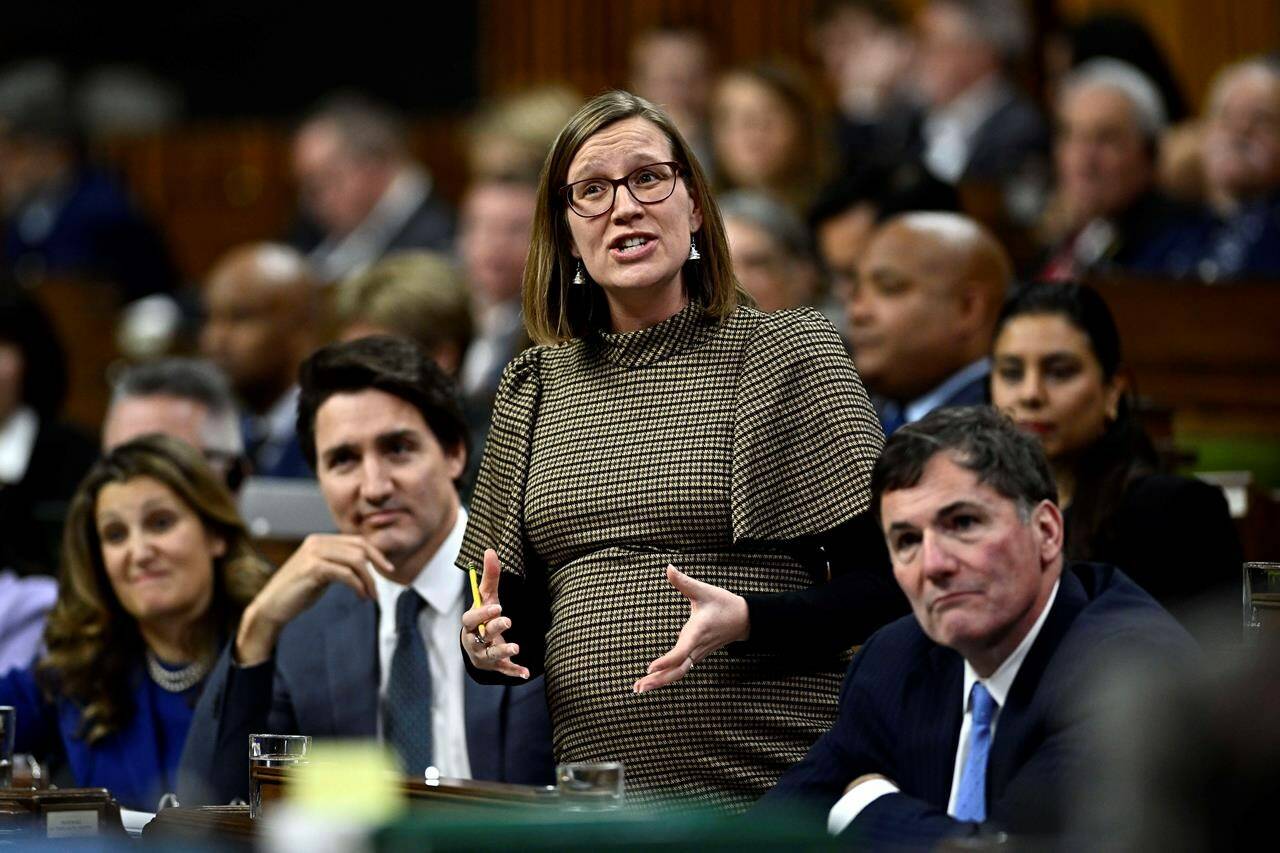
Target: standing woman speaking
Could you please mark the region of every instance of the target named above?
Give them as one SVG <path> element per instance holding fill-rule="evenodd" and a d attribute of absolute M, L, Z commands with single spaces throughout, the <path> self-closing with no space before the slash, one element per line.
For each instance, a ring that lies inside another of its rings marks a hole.
<path fill-rule="evenodd" d="M 702 170 L 669 118 L 651 103 L 625 92 L 609 92 L 589 101 L 561 131 L 544 166 L 523 290 L 525 323 L 536 345 L 509 363 L 501 383 L 458 565 L 484 564 L 483 603 L 464 614 L 462 640 L 472 677 L 489 682 L 545 672 L 557 761 L 623 761 L 632 799 L 741 808 L 765 792 L 833 721 L 844 663 L 829 635 L 857 641 L 898 611 L 898 592 L 879 552 L 841 578 L 837 597 L 812 594 L 829 573 L 830 548 L 843 548 L 869 502 L 869 475 L 884 440 L 860 380 L 834 328 L 811 308 L 768 314 L 741 305 L 720 217 Z M 843 604 L 838 620 L 812 602 L 820 597 Z M 860 554 L 838 554 L 835 561 L 859 562 Z"/>

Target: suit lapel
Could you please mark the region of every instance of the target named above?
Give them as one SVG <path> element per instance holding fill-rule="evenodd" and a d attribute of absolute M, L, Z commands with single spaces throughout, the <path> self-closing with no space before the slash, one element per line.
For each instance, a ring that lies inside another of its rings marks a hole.
<path fill-rule="evenodd" d="M 379 683 L 378 632 L 378 608 L 375 602 L 361 600 L 351 595 L 342 597 L 343 606 L 336 608 L 332 624 L 324 634 L 329 693 L 329 706 L 333 712 L 331 734 L 347 737 L 376 737 L 378 729 Z"/>
<path fill-rule="evenodd" d="M 1088 600 L 1083 586 L 1075 574 L 1064 568 L 1054 605 L 1019 670 L 999 717 L 988 760 L 987 781 L 988 802 L 1000 795 L 1012 774 L 1026 759 L 1022 754 L 1036 724 L 1044 722 L 1041 714 L 1030 713 L 1040 691 L 1052 687 L 1043 683 L 1043 676 L 1058 647 Z"/>

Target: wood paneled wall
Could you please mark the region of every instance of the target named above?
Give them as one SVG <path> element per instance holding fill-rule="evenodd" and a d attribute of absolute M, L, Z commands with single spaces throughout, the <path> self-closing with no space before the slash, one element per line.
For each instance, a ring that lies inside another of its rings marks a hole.
<path fill-rule="evenodd" d="M 779 55 L 810 63 L 806 34 L 816 0 L 482 0 L 480 8 L 480 76 L 482 91 L 502 94 L 533 83 L 566 82 L 588 95 L 627 82 L 628 45 L 635 35 L 662 23 L 697 26 L 710 34 L 721 65 Z M 1096 11 L 1121 9 L 1135 13 L 1147 23 L 1170 58 L 1192 104 L 1198 109 L 1216 70 L 1225 63 L 1249 54 L 1280 48 L 1280 1 L 1268 0 L 1024 0 L 1038 13 L 1048 6 L 1069 20 Z M 925 0 L 899 0 L 904 11 L 918 8 Z"/>
<path fill-rule="evenodd" d="M 480 9 L 480 78 L 482 90 L 495 94 L 506 93 L 534 83 L 565 82 L 586 96 L 626 84 L 629 63 L 628 48 L 634 37 L 653 27 L 664 25 L 699 27 L 710 35 L 718 64 L 724 66 L 752 59 L 785 56 L 801 62 L 808 60 L 807 33 L 816 0 L 483 0 Z"/>
<path fill-rule="evenodd" d="M 1280 49 L 1280 3 L 1275 0 L 1058 0 L 1057 7 L 1065 17 L 1072 18 L 1097 11 L 1120 10 L 1132 12 L 1146 22 L 1169 58 L 1195 112 L 1199 111 L 1215 74 L 1224 64 L 1254 54 Z"/>

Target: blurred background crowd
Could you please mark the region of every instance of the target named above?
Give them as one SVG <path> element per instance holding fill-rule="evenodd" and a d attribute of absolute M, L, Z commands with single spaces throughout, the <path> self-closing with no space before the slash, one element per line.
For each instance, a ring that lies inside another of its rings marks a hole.
<path fill-rule="evenodd" d="M 618 0 L 607 2 L 489 0 L 395 18 L 374 3 L 341 30 L 234 2 L 160 14 L 142 30 L 126 15 L 47 4 L 17 12 L 0 48 L 0 290 L 0 427 L 4 562 L 23 571 L 50 571 L 64 501 L 119 416 L 120 378 L 165 356 L 201 356 L 239 422 L 206 452 L 225 455 L 230 476 L 311 477 L 292 435 L 297 363 L 323 342 L 387 330 L 411 336 L 458 380 L 479 447 L 502 366 L 526 344 L 518 300 L 540 168 L 554 135 L 585 98 L 608 87 L 625 87 L 665 107 L 716 179 L 738 278 L 764 311 L 814 304 L 846 335 L 870 388 L 902 403 L 917 395 L 876 366 L 882 337 L 928 335 L 918 316 L 886 318 L 866 280 L 878 225 L 910 211 L 960 211 L 996 235 L 1020 281 L 1091 281 L 1106 296 L 1124 339 L 1141 419 L 1170 466 L 1223 471 L 1248 554 L 1262 550 L 1271 491 L 1280 485 L 1275 290 L 1280 264 L 1280 9 L 1264 0 L 1238 0 L 1213 9 L 1192 2 L 1049 0 Z M 930 258 L 908 236 L 880 247 L 899 276 L 937 277 L 955 258 Z M 995 311 L 972 339 L 945 338 L 959 367 L 987 354 Z M 175 396 L 162 377 L 147 394 Z"/>

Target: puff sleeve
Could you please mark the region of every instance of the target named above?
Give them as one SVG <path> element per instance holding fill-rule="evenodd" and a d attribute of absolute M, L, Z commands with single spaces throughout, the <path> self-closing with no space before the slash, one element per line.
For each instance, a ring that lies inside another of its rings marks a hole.
<path fill-rule="evenodd" d="M 734 426 L 731 506 L 734 541 L 783 541 L 830 531 L 869 508 L 871 472 L 884 444 L 883 432 L 852 361 L 832 324 L 814 309 L 799 309 L 766 315 L 750 337 L 737 388 Z"/>

